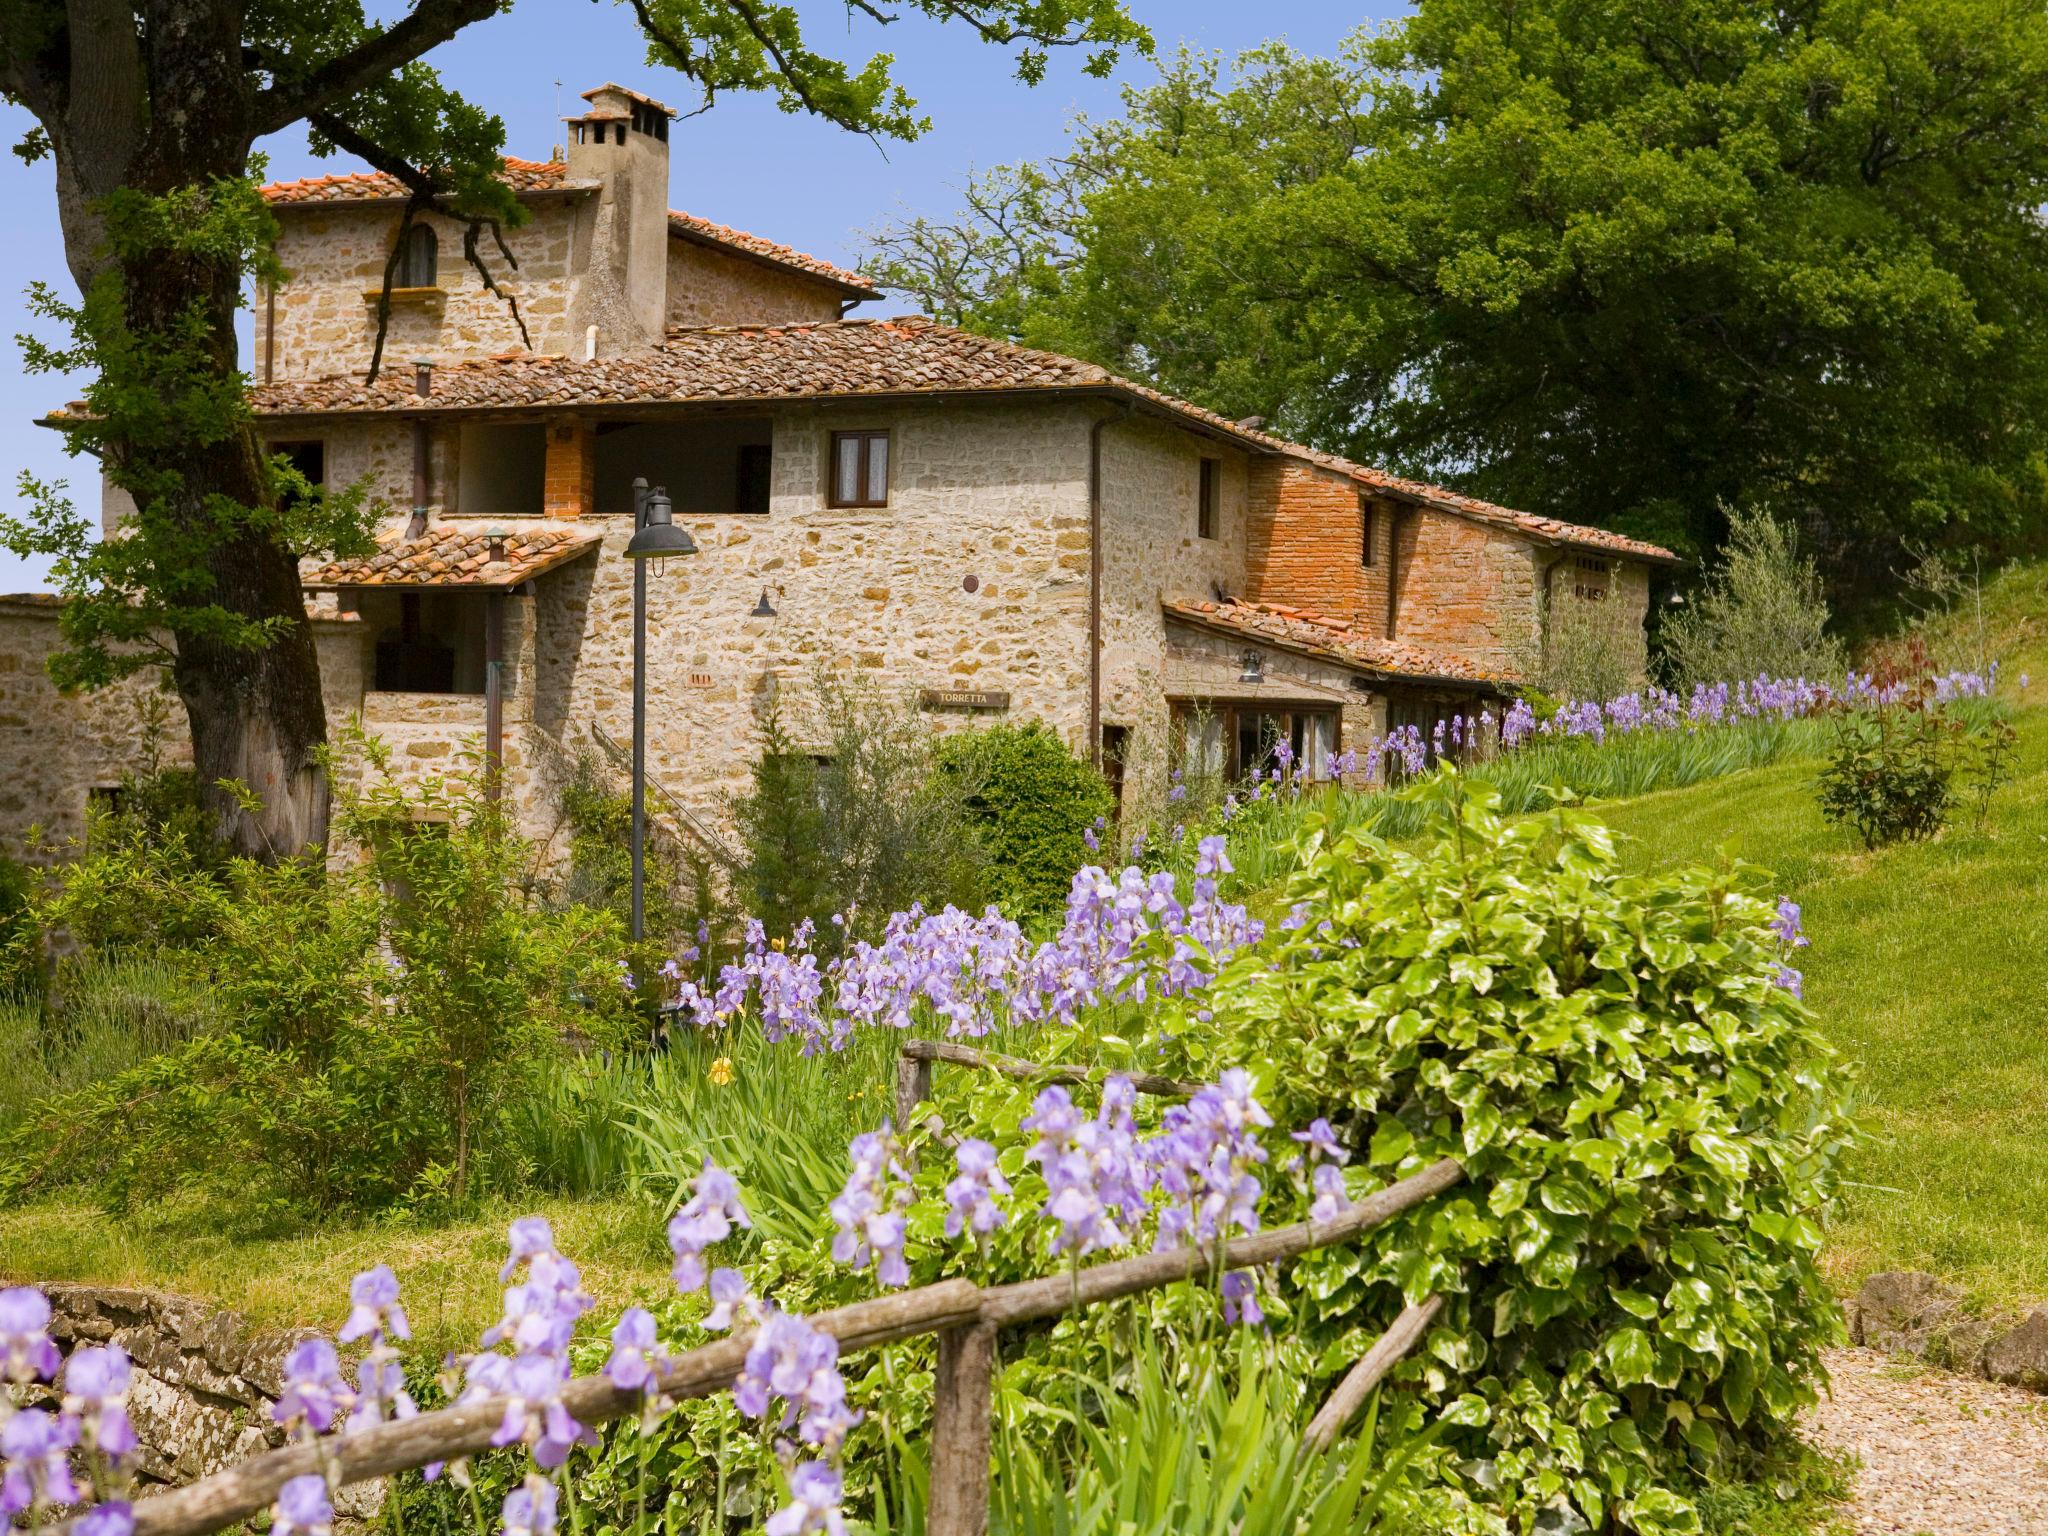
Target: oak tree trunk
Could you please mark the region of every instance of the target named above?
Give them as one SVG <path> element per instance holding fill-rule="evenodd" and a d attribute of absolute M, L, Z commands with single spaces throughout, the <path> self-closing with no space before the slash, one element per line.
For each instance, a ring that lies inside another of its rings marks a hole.
<path fill-rule="evenodd" d="M 149 444 L 114 437 L 100 446 L 112 469 L 139 464 L 160 488 L 158 510 L 191 534 L 195 556 L 176 597 L 185 606 L 217 605 L 250 622 L 272 621 L 277 633 L 261 648 L 233 645 L 201 635 L 177 635 L 172 678 L 189 717 L 196 777 L 221 836 L 238 853 L 268 861 L 296 855 L 327 838 L 328 790 L 315 756 L 327 737 L 316 647 L 304 607 L 296 557 L 274 529 L 214 515 L 222 502 L 255 509 L 273 501 L 252 423 L 244 419 L 222 435 L 185 430 L 174 414 Z M 138 58 L 119 7 L 116 38 L 74 96 L 71 132 L 54 135 L 68 265 L 84 292 L 115 262 L 128 333 L 138 338 L 171 338 L 206 381 L 224 383 L 240 376 L 234 320 L 244 276 L 237 258 L 210 252 L 109 249 L 101 199 L 123 186 L 157 196 L 246 175 L 250 142 L 242 68 L 239 8 L 195 0 L 158 0 Z M 180 330 L 196 305 L 206 320 L 196 360 Z M 257 802 L 250 807 L 222 781 L 245 786 Z"/>

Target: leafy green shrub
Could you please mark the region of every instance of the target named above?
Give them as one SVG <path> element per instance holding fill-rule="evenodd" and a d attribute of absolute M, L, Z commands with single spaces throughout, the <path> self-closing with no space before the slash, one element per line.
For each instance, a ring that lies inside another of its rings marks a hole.
<path fill-rule="evenodd" d="M 1830 824 L 1853 826 L 1866 849 L 1931 838 L 1946 826 L 1959 800 L 1966 796 L 1975 803 L 1980 826 L 1987 815 L 1991 796 L 2012 777 L 2016 738 L 2012 725 L 1992 709 L 1974 709 L 1935 700 L 1931 686 L 1924 685 L 1904 697 L 1846 710 L 1836 717 L 1834 735 L 1817 785 L 1820 810 Z"/>
<path fill-rule="evenodd" d="M 616 1047 L 637 1026 L 624 980 L 625 940 L 617 919 L 576 906 L 554 912 L 535 905 L 523 882 L 531 851 L 510 832 L 505 809 L 470 775 L 402 786 L 385 777 L 382 748 L 357 741 L 370 772 L 367 789 L 340 775 L 335 826 L 365 857 L 331 870 L 307 863 L 231 866 L 207 937 L 192 948 L 183 975 L 206 978 L 226 1025 L 52 1100 L 0 1142 L 0 1197 L 75 1184 L 114 1210 L 182 1188 L 202 1187 L 237 1205 L 281 1212 L 466 1202 L 483 1190 L 514 1188 L 527 1176 L 519 1110 L 548 1084 L 579 1043 Z"/>
<path fill-rule="evenodd" d="M 1678 688 L 1765 676 L 1832 680 L 1841 676 L 1847 660 L 1839 643 L 1827 632 L 1831 616 L 1813 559 L 1800 553 L 1794 529 L 1761 507 L 1730 509 L 1728 537 L 1717 563 L 1685 605 L 1662 616 L 1658 632 L 1667 671 Z"/>
<path fill-rule="evenodd" d="M 41 959 L 41 930 L 35 904 L 40 882 L 36 873 L 19 861 L 0 854 L 0 999 L 21 995 L 38 996 L 44 980 Z"/>
<path fill-rule="evenodd" d="M 845 682 L 821 672 L 813 680 L 819 715 L 802 743 L 794 738 L 780 705 L 771 706 L 765 724 L 765 747 L 753 770 L 752 784 L 733 806 L 746 860 L 737 882 L 746 908 L 775 936 L 791 934 L 806 920 L 816 925 L 815 948 L 828 956 L 847 935 L 877 931 L 891 913 L 914 905 L 978 907 L 984 898 L 986 862 L 960 787 L 953 777 L 935 772 L 935 738 L 914 709 L 882 699 L 869 684 Z M 851 915 L 846 930 L 831 923 L 833 914 Z"/>
<path fill-rule="evenodd" d="M 1021 921 L 1061 910 L 1076 869 L 1098 858 L 1085 847 L 1084 832 L 1103 825 L 1115 810 L 1114 798 L 1102 774 L 1072 753 L 1049 727 L 1037 720 L 1021 726 L 1000 725 L 943 738 L 938 749 L 939 765 L 958 782 L 988 861 L 988 893 L 1008 915 Z"/>
<path fill-rule="evenodd" d="M 1318 915 L 1228 966 L 1208 996 L 1159 1020 L 1166 1070 L 1202 1081 L 1242 1064 L 1280 1125 L 1327 1116 L 1373 1176 L 1396 1178 L 1448 1156 L 1463 1162 L 1469 1183 L 1356 1245 L 1322 1250 L 1294 1267 L 1298 1323 L 1324 1344 L 1329 1369 L 1352 1361 L 1401 1304 L 1440 1291 L 1452 1299 L 1410 1376 L 1472 1462 L 1487 1465 L 1497 1501 L 1523 1516 L 1567 1502 L 1591 1527 L 1666 1533 L 1697 1528 L 1685 1489 L 1783 1438 L 1820 1377 L 1820 1353 L 1841 1327 L 1815 1261 L 1846 1129 L 1830 1056 L 1800 1001 L 1776 983 L 1781 956 L 1771 905 L 1742 873 L 1622 874 L 1609 832 L 1573 809 L 1505 822 L 1496 792 L 1448 773 L 1409 792 L 1432 809 L 1425 846 L 1405 852 L 1359 829 L 1309 837 L 1282 899 Z"/>

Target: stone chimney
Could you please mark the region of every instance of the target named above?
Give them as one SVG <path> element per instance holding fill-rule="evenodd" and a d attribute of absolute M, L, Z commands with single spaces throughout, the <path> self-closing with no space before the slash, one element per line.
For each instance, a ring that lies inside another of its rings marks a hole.
<path fill-rule="evenodd" d="M 663 336 L 667 303 L 669 130 L 674 111 L 646 96 L 609 83 L 581 94 L 590 105 L 581 115 L 568 118 L 567 176 L 572 180 L 599 183 L 582 282 L 578 283 L 569 334 L 580 341 L 595 325 L 597 355 L 614 355 L 653 345 Z"/>

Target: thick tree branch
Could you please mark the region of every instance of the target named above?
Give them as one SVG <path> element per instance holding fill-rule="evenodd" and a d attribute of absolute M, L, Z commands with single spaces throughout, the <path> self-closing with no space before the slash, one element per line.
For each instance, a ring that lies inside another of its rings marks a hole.
<path fill-rule="evenodd" d="M 340 102 L 396 72 L 472 24 L 489 18 L 499 10 L 498 0 L 424 0 L 397 24 L 315 68 L 302 80 L 279 79 L 255 97 L 252 113 L 253 133 L 259 136 L 323 114 Z"/>

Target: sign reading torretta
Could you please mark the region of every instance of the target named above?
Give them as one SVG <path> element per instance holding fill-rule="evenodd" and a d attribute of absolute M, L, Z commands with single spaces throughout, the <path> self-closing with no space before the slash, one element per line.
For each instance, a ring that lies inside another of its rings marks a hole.
<path fill-rule="evenodd" d="M 1008 710 L 1010 703 L 1009 691 L 968 690 L 925 688 L 919 691 L 919 703 L 922 708 L 933 709 Z"/>

